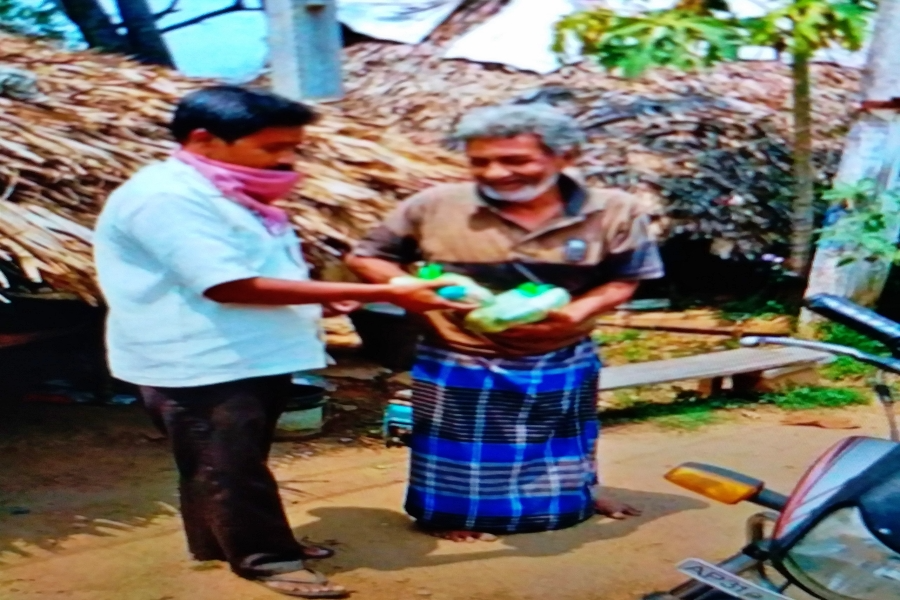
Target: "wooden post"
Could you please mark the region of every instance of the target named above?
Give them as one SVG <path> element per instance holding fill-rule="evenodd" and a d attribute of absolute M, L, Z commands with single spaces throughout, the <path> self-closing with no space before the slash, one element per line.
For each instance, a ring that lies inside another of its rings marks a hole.
<path fill-rule="evenodd" d="M 268 19 L 269 45 L 269 59 L 272 89 L 276 93 L 295 100 L 327 100 L 340 99 L 343 95 L 341 55 L 342 45 L 340 25 L 337 19 L 336 0 L 265 0 Z"/>

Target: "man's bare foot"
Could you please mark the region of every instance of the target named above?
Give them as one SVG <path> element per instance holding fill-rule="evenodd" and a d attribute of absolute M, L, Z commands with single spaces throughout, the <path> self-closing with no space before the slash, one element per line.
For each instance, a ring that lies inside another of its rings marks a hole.
<path fill-rule="evenodd" d="M 445 531 L 441 532 L 428 532 L 432 536 L 458 543 L 473 543 L 478 541 L 487 542 L 493 542 L 498 540 L 497 536 L 487 533 L 468 531 Z"/>
<path fill-rule="evenodd" d="M 641 516 L 642 511 L 627 504 L 623 503 L 607 498 L 598 498 L 595 502 L 595 508 L 598 514 L 610 518 L 618 520 L 623 520 L 632 517 Z"/>

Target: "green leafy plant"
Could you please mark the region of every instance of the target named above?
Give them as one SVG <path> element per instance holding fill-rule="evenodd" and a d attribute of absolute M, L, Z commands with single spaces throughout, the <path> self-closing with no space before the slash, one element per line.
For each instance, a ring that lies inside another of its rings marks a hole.
<path fill-rule="evenodd" d="M 761 402 L 765 404 L 772 404 L 784 410 L 806 410 L 820 408 L 839 408 L 857 405 L 864 405 L 869 404 L 869 400 L 858 390 L 845 388 L 819 387 L 799 387 L 782 392 L 763 395 Z"/>
<path fill-rule="evenodd" d="M 652 11 L 636 16 L 620 16 L 604 8 L 571 15 L 559 22 L 554 47 L 557 52 L 563 51 L 573 33 L 583 45 L 582 52 L 593 57 L 608 70 L 620 69 L 625 77 L 638 77 L 652 66 L 667 66 L 685 70 L 691 70 L 727 60 L 736 60 L 744 37 L 734 21 L 725 21 L 706 14 L 682 9 Z"/>
<path fill-rule="evenodd" d="M 849 357 L 837 357 L 833 362 L 825 366 L 821 371 L 823 376 L 827 379 L 834 381 L 838 381 L 851 378 L 856 378 L 868 376 L 875 372 L 875 368 L 855 360 Z"/>
<path fill-rule="evenodd" d="M 842 324 L 831 322 L 823 322 L 818 329 L 818 338 L 823 342 L 846 346 L 871 354 L 885 356 L 890 355 L 890 351 L 885 345 L 862 334 Z"/>
<path fill-rule="evenodd" d="M 894 191 L 878 192 L 876 182 L 867 178 L 851 184 L 838 184 L 823 196 L 826 200 L 830 201 L 837 216 L 830 224 L 819 231 L 821 243 L 842 246 L 846 251 L 839 264 L 843 266 L 859 260 L 875 261 L 882 260 L 894 263 L 900 262 L 900 251 L 892 241 L 895 237 L 894 232 L 900 231 L 900 194 Z"/>
<path fill-rule="evenodd" d="M 823 322 L 818 326 L 817 337 L 823 342 L 846 346 L 871 354 L 880 355 L 889 355 L 890 353 L 886 346 L 859 333 L 842 324 L 831 322 Z M 848 357 L 837 357 L 834 361 L 823 368 L 821 373 L 830 380 L 839 380 L 869 376 L 875 372 L 875 368 Z"/>
<path fill-rule="evenodd" d="M 780 392 L 764 394 L 719 395 L 708 398 L 700 398 L 693 392 L 685 392 L 671 402 L 646 401 L 632 398 L 615 406 L 601 410 L 599 414 L 601 420 L 608 425 L 636 422 L 652 421 L 659 422 L 664 426 L 686 429 L 693 429 L 715 421 L 715 412 L 725 410 L 744 409 L 760 404 L 773 406 L 779 409 L 792 411 L 797 410 L 828 409 L 870 404 L 868 397 L 860 390 L 823 386 L 793 388 Z"/>
<path fill-rule="evenodd" d="M 644 335 L 638 330 L 627 329 L 619 332 L 602 332 L 598 331 L 593 334 L 593 338 L 596 343 L 603 345 L 609 345 L 624 342 L 630 342 L 640 340 Z"/>
<path fill-rule="evenodd" d="M 814 204 L 815 174 L 812 161 L 810 60 L 817 50 L 833 46 L 854 50 L 861 49 L 874 3 L 867 1 L 835 0 L 795 0 L 760 17 L 745 19 L 734 18 L 725 1 L 684 0 L 673 9 L 647 12 L 632 16 L 619 15 L 606 9 L 592 9 L 565 17 L 557 24 L 554 48 L 557 52 L 567 51 L 573 38 L 581 43 L 582 54 L 592 57 L 609 70 L 619 70 L 627 77 L 636 77 L 653 67 L 669 67 L 691 70 L 723 61 L 736 60 L 741 47 L 763 45 L 771 47 L 779 53 L 788 52 L 792 57 L 795 141 L 793 158 L 796 192 L 793 204 L 790 266 L 793 273 L 805 273 L 809 265 L 814 233 Z M 717 16 L 714 11 L 727 11 Z"/>
<path fill-rule="evenodd" d="M 861 49 L 865 40 L 869 15 L 875 10 L 875 3 L 844 0 L 795 0 L 783 7 L 772 11 L 760 17 L 745 19 L 740 22 L 749 32 L 749 40 L 752 44 L 772 47 L 780 52 L 788 51 L 794 56 L 809 55 L 817 50 L 833 46 L 839 46 L 853 51 Z"/>
<path fill-rule="evenodd" d="M 794 170 L 797 183 L 797 194 L 792 211 L 791 268 L 798 273 L 805 273 L 809 265 L 814 233 L 814 189 L 815 175 L 812 163 L 812 143 L 811 80 L 809 65 L 813 55 L 818 50 L 833 46 L 838 46 L 855 51 L 861 48 L 865 37 L 871 8 L 861 3 L 849 1 L 815 0 L 796 0 L 759 18 L 744 20 L 742 24 L 748 31 L 750 44 L 771 46 L 778 52 L 788 51 L 792 56 L 795 143 L 794 150 Z"/>

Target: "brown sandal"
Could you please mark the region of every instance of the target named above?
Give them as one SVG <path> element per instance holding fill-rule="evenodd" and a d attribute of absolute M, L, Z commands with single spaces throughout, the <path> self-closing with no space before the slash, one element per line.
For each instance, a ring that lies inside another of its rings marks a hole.
<path fill-rule="evenodd" d="M 271 590 L 287 596 L 316 599 L 344 598 L 350 594 L 344 587 L 330 583 L 325 575 L 308 569 L 270 576 L 257 580 Z"/>

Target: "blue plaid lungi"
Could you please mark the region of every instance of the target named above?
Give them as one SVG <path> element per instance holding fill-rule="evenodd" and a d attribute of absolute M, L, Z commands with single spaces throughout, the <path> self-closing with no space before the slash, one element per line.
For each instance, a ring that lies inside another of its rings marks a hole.
<path fill-rule="evenodd" d="M 441 530 L 460 530 L 490 533 L 520 533 L 560 529 L 578 524 L 594 514 L 593 492 L 597 484 L 595 449 L 599 434 L 596 404 L 600 364 L 594 344 L 589 339 L 577 345 L 544 355 L 510 359 L 476 357 L 430 347 L 421 347 L 413 373 L 413 430 L 411 438 L 411 469 L 405 509 L 423 527 Z"/>

